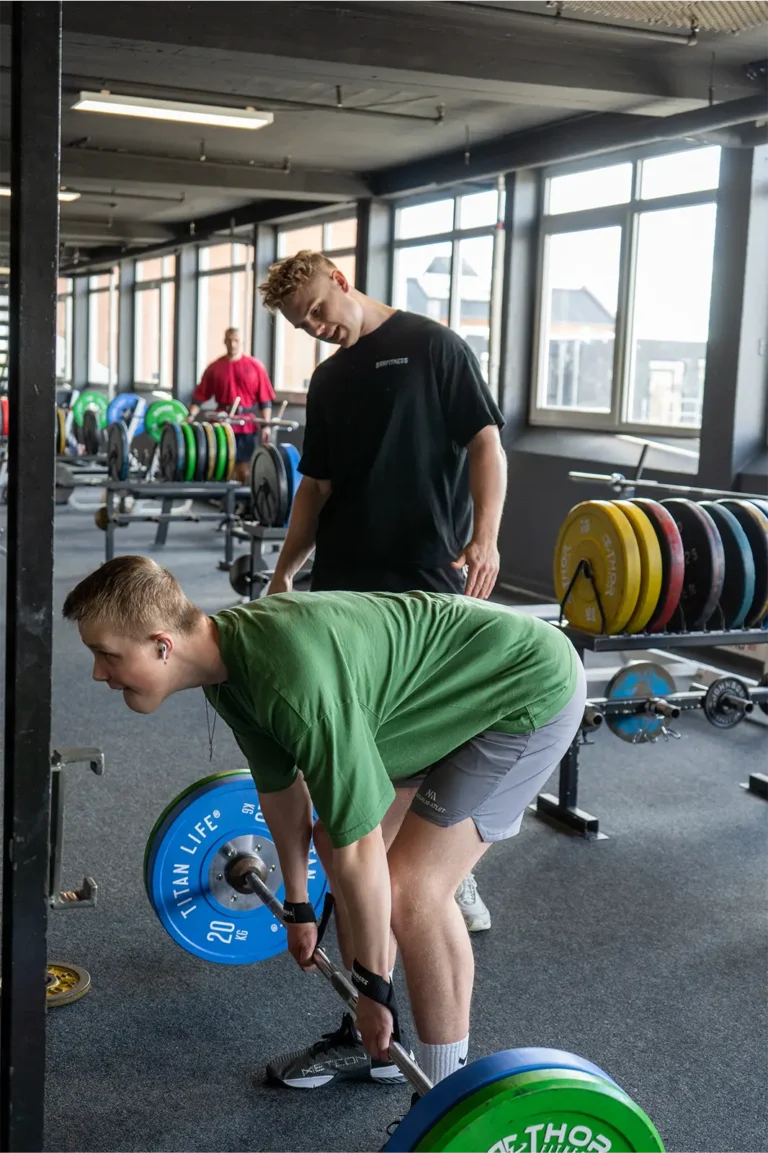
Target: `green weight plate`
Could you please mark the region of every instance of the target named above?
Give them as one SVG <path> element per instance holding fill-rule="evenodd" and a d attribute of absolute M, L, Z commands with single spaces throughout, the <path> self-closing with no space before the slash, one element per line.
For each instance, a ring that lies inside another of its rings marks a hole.
<path fill-rule="evenodd" d="M 194 478 L 197 459 L 196 441 L 194 433 L 190 425 L 186 423 L 180 426 L 185 440 L 186 457 L 184 477 L 184 481 L 191 482 Z"/>
<path fill-rule="evenodd" d="M 664 1147 L 657 1131 L 645 1113 L 618 1087 L 598 1077 L 578 1071 L 561 1069 L 521 1073 L 481 1089 L 458 1103 L 432 1127 L 415 1149 L 427 1153 L 531 1153 L 544 1150 L 574 1151 L 590 1149 L 606 1153 L 662 1153 Z"/>
<path fill-rule="evenodd" d="M 77 398 L 72 407 L 73 422 L 78 427 L 82 427 L 84 415 L 87 410 L 92 409 L 97 413 L 100 430 L 107 426 L 107 412 L 109 403 L 103 394 L 94 390 L 84 390 Z"/>
<path fill-rule="evenodd" d="M 170 422 L 180 424 L 186 420 L 189 414 L 186 406 L 176 399 L 156 401 L 149 405 L 144 417 L 145 431 L 158 443 L 161 438 L 163 424 Z"/>
<path fill-rule="evenodd" d="M 216 436 L 213 425 L 208 422 L 203 422 L 201 426 L 203 429 L 207 445 L 206 470 L 205 480 L 210 481 L 214 479 L 217 462 L 217 443 Z"/>
<path fill-rule="evenodd" d="M 223 479 L 227 468 L 228 458 L 228 443 L 224 426 L 220 422 L 213 425 L 216 437 L 217 447 L 216 468 L 214 478 L 217 482 Z"/>
<path fill-rule="evenodd" d="M 195 438 L 196 448 L 196 459 L 193 479 L 196 483 L 206 480 L 207 467 L 208 443 L 204 432 L 201 423 L 194 422 L 189 425 Z"/>

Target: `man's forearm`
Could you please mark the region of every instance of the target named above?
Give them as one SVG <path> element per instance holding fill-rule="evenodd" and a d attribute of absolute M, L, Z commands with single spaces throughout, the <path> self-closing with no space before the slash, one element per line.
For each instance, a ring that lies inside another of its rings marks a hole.
<path fill-rule="evenodd" d="M 469 481 L 473 507 L 473 539 L 497 542 L 507 486 L 507 464 L 506 457 L 496 437 L 469 447 Z"/>
<path fill-rule="evenodd" d="M 201 407 L 198 403 L 194 401 L 190 403 L 189 410 L 189 416 L 193 418 L 199 413 Z"/>
<path fill-rule="evenodd" d="M 390 881 L 385 844 L 379 827 L 350 846 L 334 850 L 334 870 L 350 919 L 356 959 L 361 965 L 387 979 L 389 967 L 391 900 Z"/>
<path fill-rule="evenodd" d="M 303 778 L 300 774 L 296 781 L 287 789 L 272 793 L 261 793 L 259 798 L 262 812 L 276 846 L 284 881 L 286 900 L 302 903 L 308 901 L 308 867 L 309 849 L 312 833 L 312 804 Z"/>
<path fill-rule="evenodd" d="M 320 512 L 327 499 L 328 494 L 321 491 L 318 483 L 310 478 L 304 478 L 301 482 L 294 499 L 288 531 L 276 565 L 275 576 L 292 578 L 302 567 L 314 549 Z"/>

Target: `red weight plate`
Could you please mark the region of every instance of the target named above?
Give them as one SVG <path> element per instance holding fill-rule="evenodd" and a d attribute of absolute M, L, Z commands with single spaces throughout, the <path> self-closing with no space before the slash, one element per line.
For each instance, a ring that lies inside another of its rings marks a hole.
<path fill-rule="evenodd" d="M 648 498 L 636 498 L 632 502 L 642 509 L 650 520 L 655 532 L 661 549 L 662 559 L 662 587 L 655 611 L 645 630 L 651 632 L 660 632 L 667 626 L 677 609 L 682 591 L 685 567 L 684 551 L 681 535 L 673 516 L 658 502 Z"/>
<path fill-rule="evenodd" d="M 0 406 L 1 410 L 0 415 L 0 436 L 5 437 L 9 436 L 9 403 L 7 395 L 3 395 L 0 399 Z"/>
<path fill-rule="evenodd" d="M 716 608 L 722 592 L 725 578 L 725 558 L 722 540 L 715 524 L 710 515 L 696 503 L 684 498 L 672 498 L 664 501 L 664 505 L 674 518 L 682 538 L 685 557 L 685 572 L 680 602 L 687 630 L 696 631 L 705 629 Z"/>

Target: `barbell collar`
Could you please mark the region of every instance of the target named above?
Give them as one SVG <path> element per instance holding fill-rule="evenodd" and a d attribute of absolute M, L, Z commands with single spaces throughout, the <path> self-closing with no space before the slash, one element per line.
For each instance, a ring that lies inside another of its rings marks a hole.
<path fill-rule="evenodd" d="M 329 982 L 351 1011 L 354 1019 L 358 998 L 357 992 L 341 971 L 335 966 L 322 948 L 316 948 L 313 955 L 313 961 L 319 971 Z M 255 893 L 278 920 L 285 925 L 283 906 L 262 880 L 259 874 L 260 858 L 253 857 L 249 869 L 245 858 L 240 858 L 240 878 L 243 884 L 247 884 L 250 891 Z M 407 1052 L 398 1042 L 392 1041 L 389 1047 L 389 1057 L 422 1097 L 433 1088 L 433 1084 Z"/>

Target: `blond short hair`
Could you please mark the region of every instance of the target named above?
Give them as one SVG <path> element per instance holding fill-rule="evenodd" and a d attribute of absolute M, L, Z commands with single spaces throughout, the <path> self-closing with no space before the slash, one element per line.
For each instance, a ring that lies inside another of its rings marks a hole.
<path fill-rule="evenodd" d="M 107 562 L 81 581 L 68 595 L 63 606 L 63 618 L 80 623 L 106 625 L 125 635 L 138 639 L 146 639 L 161 628 L 185 635 L 191 633 L 204 615 L 202 611 L 188 601 L 175 577 L 166 569 L 145 556 L 118 556 Z"/>
<path fill-rule="evenodd" d="M 285 301 L 320 272 L 332 272 L 338 268 L 324 253 L 308 250 L 301 250 L 294 255 L 280 260 L 270 266 L 267 280 L 258 286 L 263 298 L 263 305 L 271 312 L 281 310 Z"/>

